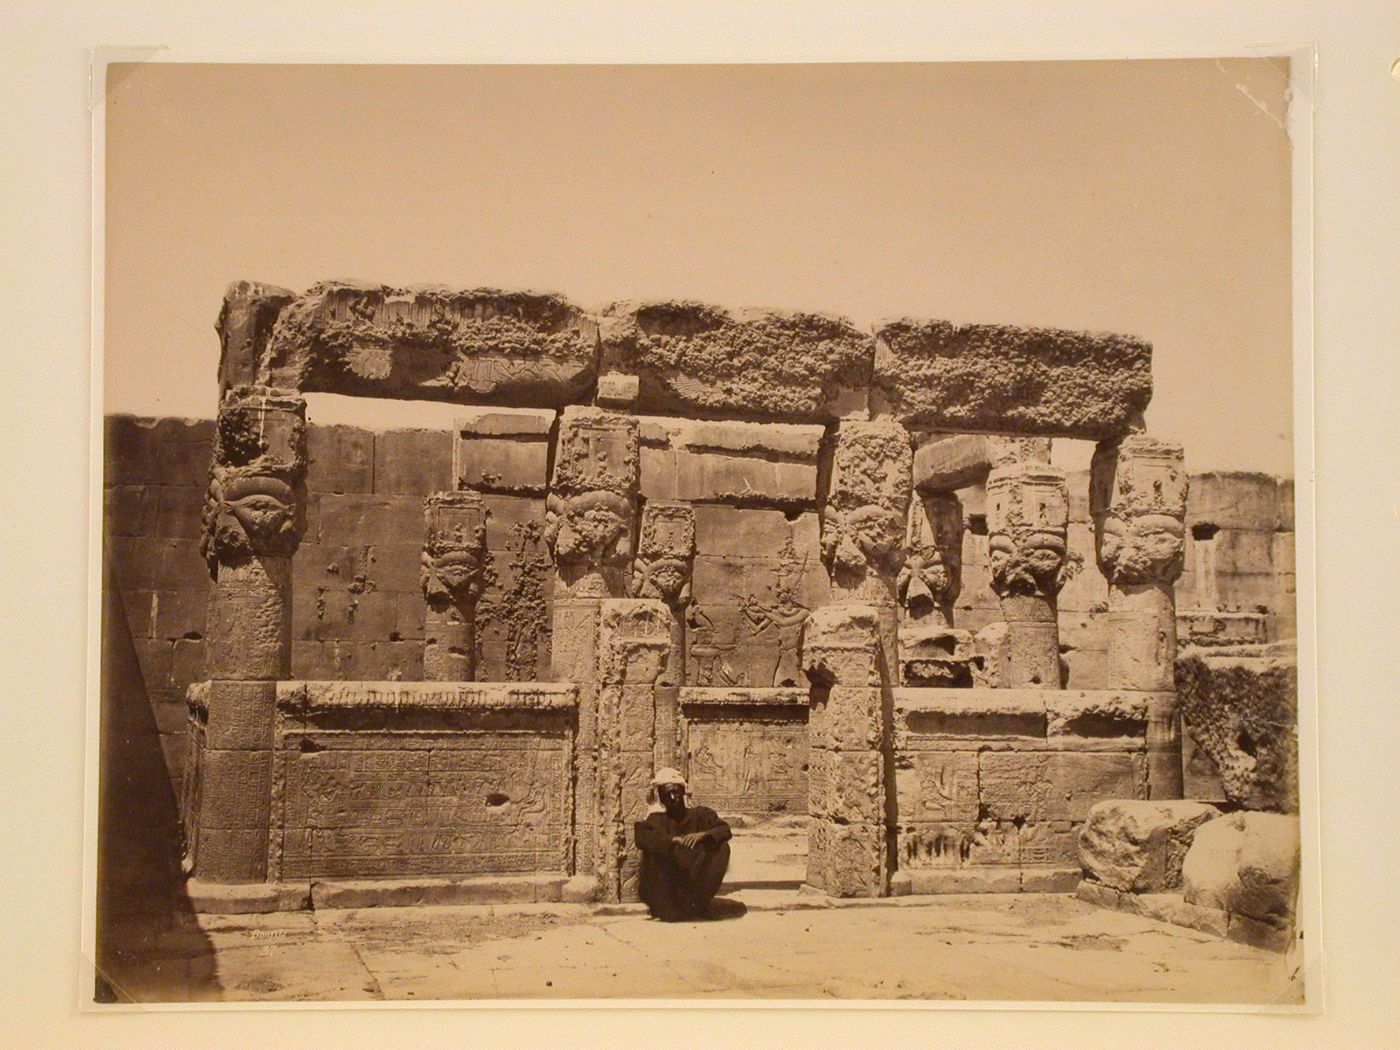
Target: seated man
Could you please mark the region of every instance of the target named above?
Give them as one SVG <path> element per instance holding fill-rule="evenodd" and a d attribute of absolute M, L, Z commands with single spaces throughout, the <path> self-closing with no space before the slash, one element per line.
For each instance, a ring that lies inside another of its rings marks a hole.
<path fill-rule="evenodd" d="M 662 809 L 635 824 L 635 842 L 642 854 L 639 891 L 652 916 L 667 922 L 710 918 L 710 903 L 722 883 L 729 862 L 731 829 L 713 810 L 703 806 L 685 806 L 686 784 L 678 770 L 666 767 L 657 772 L 653 782 Z"/>

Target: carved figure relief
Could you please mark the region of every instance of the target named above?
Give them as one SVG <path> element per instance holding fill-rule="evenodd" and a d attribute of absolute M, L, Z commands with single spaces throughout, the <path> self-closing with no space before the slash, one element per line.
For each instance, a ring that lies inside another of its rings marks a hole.
<path fill-rule="evenodd" d="M 961 591 L 961 576 L 963 527 L 961 503 L 955 495 L 948 493 L 913 501 L 910 508 L 907 543 L 908 555 L 896 579 L 897 592 L 906 623 L 933 619 L 945 626 L 952 626 L 947 611 Z"/>
<path fill-rule="evenodd" d="M 538 678 L 540 653 L 550 631 L 546 597 L 552 565 L 548 555 L 542 548 L 543 528 L 538 521 L 527 521 L 512 525 L 509 542 L 511 586 L 504 590 L 488 589 L 478 606 L 478 618 L 481 623 L 492 622 L 505 626 L 504 675 L 510 681 L 532 681 Z M 478 630 L 476 645 L 481 646 L 484 632 Z M 483 666 L 481 656 L 478 652 L 477 667 Z"/>
<path fill-rule="evenodd" d="M 784 587 L 779 589 L 777 600 L 767 605 L 752 595 L 747 595 L 742 599 L 741 610 L 759 637 L 770 632 L 777 640 L 777 654 L 771 681 L 763 684 L 774 686 L 796 686 L 802 684 L 800 654 L 800 648 L 803 626 L 810 615 L 810 610 L 796 601 L 790 589 Z"/>
<path fill-rule="evenodd" d="M 588 569 L 625 566 L 631 556 L 631 527 L 633 512 L 631 501 L 612 492 L 600 490 L 567 497 L 550 493 L 546 502 L 546 522 L 544 536 L 556 563 Z"/>
<path fill-rule="evenodd" d="M 719 642 L 715 621 L 692 600 L 685 609 L 685 621 L 688 633 L 687 654 L 693 662 L 693 684 L 699 686 L 748 686 L 747 675 L 741 671 L 736 671 L 725 658 L 725 654 L 733 650 L 734 644 L 724 645 Z"/>

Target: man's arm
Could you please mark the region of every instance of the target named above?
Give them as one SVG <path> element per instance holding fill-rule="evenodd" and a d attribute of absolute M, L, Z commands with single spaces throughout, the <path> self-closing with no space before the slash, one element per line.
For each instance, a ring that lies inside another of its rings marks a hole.
<path fill-rule="evenodd" d="M 724 821 L 712 810 L 707 807 L 697 807 L 697 816 L 702 827 L 704 836 L 716 845 L 732 839 L 732 831 L 729 825 Z"/>
<path fill-rule="evenodd" d="M 654 818 L 658 815 L 653 815 L 635 825 L 635 840 L 637 848 L 644 852 L 665 854 L 670 852 L 672 841 L 672 837 L 662 824 Z"/>

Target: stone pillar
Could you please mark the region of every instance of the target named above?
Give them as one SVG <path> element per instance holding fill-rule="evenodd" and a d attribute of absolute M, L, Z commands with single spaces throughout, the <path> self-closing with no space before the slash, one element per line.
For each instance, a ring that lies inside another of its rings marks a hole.
<path fill-rule="evenodd" d="M 1109 583 L 1109 688 L 1148 691 L 1149 798 L 1169 799 L 1182 797 L 1183 783 L 1180 718 L 1177 709 L 1174 668 L 1177 648 L 1174 583 L 1182 572 L 1184 557 L 1184 519 L 1188 484 L 1182 447 L 1135 432 L 1118 441 L 1100 443 L 1094 455 L 1091 472 L 1091 512 L 1096 525 L 1097 560 Z"/>
<path fill-rule="evenodd" d="M 207 717 L 198 762 L 194 843 L 186 846 L 196 877 L 217 882 L 256 881 L 266 879 L 276 681 L 290 674 L 291 560 L 305 529 L 305 402 L 293 392 L 257 387 L 234 387 L 225 395 L 217 421 L 210 482 L 203 514 L 202 550 L 213 577 L 207 628 Z"/>
<path fill-rule="evenodd" d="M 579 686 L 578 728 L 576 756 L 574 883 L 570 897 L 586 898 L 596 892 L 598 785 L 598 731 L 597 718 L 598 620 L 602 600 L 625 597 L 633 548 L 633 534 L 639 476 L 639 424 L 635 418 L 588 406 L 569 406 L 561 413 L 550 493 L 547 499 L 545 538 L 554 560 L 552 623 L 552 677 Z"/>
<path fill-rule="evenodd" d="M 998 596 L 1007 627 L 1005 663 L 998 677 L 1001 688 L 1059 689 L 1061 682 L 1057 612 L 1058 591 L 1078 565 L 1067 549 L 1068 499 L 1065 472 L 1048 464 L 1019 458 L 992 469 L 986 484 L 989 562 L 992 588 Z"/>
<path fill-rule="evenodd" d="M 691 594 L 691 577 L 695 552 L 695 526 L 693 509 L 685 502 L 648 501 L 643 508 L 637 554 L 631 587 L 634 597 L 658 599 L 665 603 L 671 614 L 671 650 L 668 664 L 658 683 L 657 694 L 655 762 L 659 766 L 678 766 L 678 691 L 683 684 L 686 662 L 686 610 Z"/>
<path fill-rule="evenodd" d="M 836 436 L 829 485 L 821 516 L 821 550 L 833 580 L 833 603 L 853 602 L 875 606 L 879 616 L 883 659 L 893 667 L 896 651 L 897 614 L 896 585 L 905 557 L 904 543 L 912 482 L 912 444 L 908 432 L 895 420 L 854 421 L 842 421 Z"/>
<path fill-rule="evenodd" d="M 907 556 L 896 580 L 900 614 L 899 643 L 899 682 L 905 686 L 956 687 L 972 685 L 972 635 L 953 627 L 953 605 L 961 590 L 963 511 L 961 502 L 953 492 L 928 494 L 911 501 L 906 546 Z"/>
<path fill-rule="evenodd" d="M 837 897 L 877 897 L 889 894 L 891 869 L 886 788 L 893 775 L 886 770 L 889 749 L 879 611 L 870 604 L 845 603 L 817 608 L 805 623 L 802 650 L 803 668 L 814 684 L 809 727 L 809 847 L 806 882 L 815 889 Z"/>
<path fill-rule="evenodd" d="M 425 540 L 422 554 L 421 583 L 426 602 L 423 679 L 441 681 L 474 681 L 476 660 L 475 613 L 487 572 L 486 525 L 488 513 L 480 494 L 468 491 L 437 492 L 425 499 Z"/>
<path fill-rule="evenodd" d="M 647 815 L 650 783 L 655 768 L 656 682 L 664 672 L 671 652 L 672 614 L 662 602 L 649 599 L 612 599 L 601 602 L 599 624 L 597 787 L 598 808 L 596 818 L 598 897 L 608 901 L 638 901 L 639 854 L 634 844 L 633 825 Z"/>

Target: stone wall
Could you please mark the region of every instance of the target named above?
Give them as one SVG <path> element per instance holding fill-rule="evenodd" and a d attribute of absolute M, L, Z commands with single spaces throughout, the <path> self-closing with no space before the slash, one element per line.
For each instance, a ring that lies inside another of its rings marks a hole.
<path fill-rule="evenodd" d="M 346 426 L 308 426 L 307 532 L 293 560 L 292 676 L 300 680 L 420 680 L 423 676 L 424 603 L 419 580 L 424 528 L 423 497 L 461 480 L 481 492 L 486 505 L 490 579 L 478 607 L 478 681 L 528 681 L 548 677 L 552 566 L 542 537 L 551 413 L 481 413 L 459 430 L 370 430 Z M 657 418 L 643 425 L 640 487 L 643 501 L 694 500 L 693 620 L 686 659 L 686 683 L 698 687 L 758 689 L 808 684 L 798 662 L 797 642 L 807 614 L 829 600 L 830 584 L 820 561 L 817 516 L 819 426 L 692 422 Z M 199 551 L 200 515 L 207 482 L 213 421 L 112 417 L 107 420 L 105 551 L 140 675 L 109 675 L 108 703 L 141 705 L 142 725 L 178 785 L 186 748 L 186 686 L 204 679 L 204 631 L 210 577 Z M 1295 629 L 1291 481 L 1254 474 L 1209 473 L 1192 477 L 1187 509 L 1186 569 L 1176 588 L 1183 646 L 1292 638 Z M 1087 471 L 1069 474 L 1069 545 L 1086 563 L 1059 593 L 1060 639 L 1068 689 L 1103 688 L 1107 645 L 1107 581 L 1094 567 Z M 962 585 L 954 607 L 955 626 L 973 632 L 1002 619 L 988 570 L 985 492 L 979 481 L 957 487 L 966 526 L 962 535 Z M 985 451 L 963 466 L 962 482 L 987 470 Z M 109 616 L 107 644 L 124 628 Z"/>
<path fill-rule="evenodd" d="M 1151 788 L 1147 748 L 1147 694 L 1132 692 L 1020 689 L 988 690 L 902 689 L 894 690 L 893 743 L 898 820 L 897 857 L 904 893 L 1070 891 L 1078 883 L 1077 837 L 1091 807 L 1103 798 L 1147 798 Z"/>

